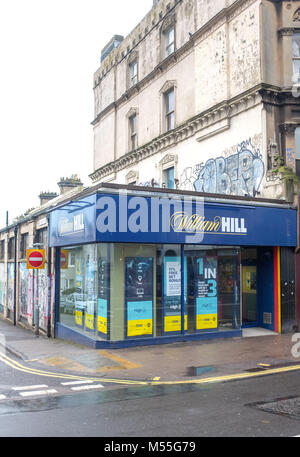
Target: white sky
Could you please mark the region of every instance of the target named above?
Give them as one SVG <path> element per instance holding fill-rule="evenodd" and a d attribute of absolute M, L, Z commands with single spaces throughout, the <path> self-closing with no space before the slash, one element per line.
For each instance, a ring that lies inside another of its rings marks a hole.
<path fill-rule="evenodd" d="M 0 0 L 0 158 L 0 228 L 5 226 L 6 211 L 9 211 L 10 221 L 28 209 L 39 205 L 38 195 L 42 191 L 60 192 L 57 183 L 61 177 L 69 177 L 76 173 L 86 185 L 91 183 L 88 176 L 93 170 L 93 130 L 91 124 L 94 115 L 93 96 L 93 75 L 100 65 L 101 50 L 115 33 L 126 37 L 152 7 L 153 0 Z"/>

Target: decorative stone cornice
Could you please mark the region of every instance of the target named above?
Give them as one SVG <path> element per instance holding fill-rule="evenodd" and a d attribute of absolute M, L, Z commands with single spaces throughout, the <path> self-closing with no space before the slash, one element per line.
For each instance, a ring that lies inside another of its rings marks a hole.
<path fill-rule="evenodd" d="M 133 88 L 128 89 L 121 97 L 104 108 L 101 112 L 97 113 L 96 118 L 92 121 L 92 125 L 98 124 L 105 115 L 111 110 L 117 108 L 134 96 L 160 74 L 168 70 L 187 53 L 193 51 L 195 44 L 205 39 L 219 28 L 222 23 L 231 21 L 243 11 L 253 4 L 257 0 L 237 0 L 230 6 L 220 11 L 217 15 L 212 18 L 191 36 L 189 41 L 188 41 L 182 46 L 169 56 L 157 64 L 157 66 Z M 123 59 L 128 59 L 128 56 L 124 56 L 120 61 L 116 61 L 110 70 L 120 64 Z M 174 9 L 182 1 L 178 0 L 175 2 Z"/>
<path fill-rule="evenodd" d="M 97 182 L 113 172 L 116 173 L 157 153 L 162 152 L 175 145 L 197 134 L 202 130 L 225 119 L 229 119 L 243 112 L 256 106 L 262 102 L 262 98 L 260 92 L 260 87 L 256 87 L 252 92 L 247 92 L 240 96 L 228 102 L 224 102 L 200 114 L 174 129 L 159 136 L 149 143 L 141 147 L 136 150 L 126 154 L 114 162 L 104 166 L 89 175 L 93 182 Z M 171 157 L 170 155 L 167 160 Z"/>
<path fill-rule="evenodd" d="M 292 122 L 287 122 L 279 125 L 279 130 L 280 132 L 285 134 L 294 135 L 295 133 L 296 128 L 299 127 L 299 124 Z"/>
<path fill-rule="evenodd" d="M 300 7 L 297 9 L 296 10 L 293 16 L 293 22 L 300 22 Z"/>

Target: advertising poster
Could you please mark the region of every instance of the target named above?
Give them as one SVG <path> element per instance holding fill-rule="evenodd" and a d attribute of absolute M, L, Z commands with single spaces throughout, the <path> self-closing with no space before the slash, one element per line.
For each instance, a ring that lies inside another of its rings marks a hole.
<path fill-rule="evenodd" d="M 205 256 L 197 258 L 195 266 L 195 289 L 196 311 L 196 330 L 215 329 L 218 327 L 218 301 L 217 278 L 217 256 Z"/>
<path fill-rule="evenodd" d="M 127 334 L 128 338 L 133 337 L 152 336 L 153 332 L 153 258 L 149 257 L 136 257 L 132 258 L 125 258 L 125 290 Z"/>
<path fill-rule="evenodd" d="M 6 291 L 5 272 L 5 268 L 4 263 L 0 263 L 0 311 L 3 315 L 4 311 L 4 307 L 6 306 Z"/>
<path fill-rule="evenodd" d="M 167 333 L 181 332 L 181 280 L 182 282 L 181 273 L 181 257 L 164 257 L 164 288 L 163 301 L 164 323 L 164 332 Z M 187 266 L 185 258 L 185 298 L 186 296 Z M 184 320 L 184 325 L 186 331 L 187 329 L 187 316 L 185 313 Z"/>
<path fill-rule="evenodd" d="M 95 291 L 96 279 L 96 263 L 93 259 L 92 255 L 88 255 L 86 266 L 86 302 L 85 325 L 85 329 L 88 331 L 95 331 L 95 321 L 96 295 Z"/>
<path fill-rule="evenodd" d="M 76 290 L 80 291 L 81 292 L 76 292 L 76 294 L 74 294 L 75 317 L 75 325 L 80 328 L 83 328 L 84 324 L 84 308 L 82 302 L 79 298 L 83 298 L 82 290 L 83 282 L 82 262 L 81 258 L 76 256 L 75 263 L 75 284 Z"/>
<path fill-rule="evenodd" d="M 98 261 L 98 306 L 97 329 L 99 334 L 107 336 L 108 334 L 108 304 L 109 298 L 109 266 L 108 262 L 106 258 L 99 258 Z"/>

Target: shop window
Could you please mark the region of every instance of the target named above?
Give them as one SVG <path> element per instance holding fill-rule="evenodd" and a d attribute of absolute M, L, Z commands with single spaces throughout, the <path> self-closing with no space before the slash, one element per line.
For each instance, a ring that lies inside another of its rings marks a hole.
<path fill-rule="evenodd" d="M 133 339 L 143 339 L 212 331 L 217 331 L 240 328 L 240 263 L 239 250 L 231 248 L 218 249 L 214 247 L 186 246 L 183 253 L 180 245 L 147 245 L 114 243 L 116 244 L 95 244 L 63 249 L 64 253 L 68 252 L 69 259 L 73 256 L 74 262 L 69 262 L 61 269 L 60 292 L 60 323 L 98 340 L 121 341 Z"/>
<path fill-rule="evenodd" d="M 295 131 L 295 148 L 296 166 L 296 173 L 299 178 L 300 176 L 300 127 L 297 127 Z"/>
<path fill-rule="evenodd" d="M 293 35 L 293 40 L 292 44 L 293 48 L 293 83 L 296 84 L 300 83 L 300 33 L 297 33 Z"/>
<path fill-rule="evenodd" d="M 188 246 L 185 248 L 186 276 L 188 327 L 188 332 L 193 333 L 208 330 L 237 329 L 241 327 L 240 314 L 240 289 L 239 252 L 235 249 L 219 249 L 207 247 L 202 247 Z"/>

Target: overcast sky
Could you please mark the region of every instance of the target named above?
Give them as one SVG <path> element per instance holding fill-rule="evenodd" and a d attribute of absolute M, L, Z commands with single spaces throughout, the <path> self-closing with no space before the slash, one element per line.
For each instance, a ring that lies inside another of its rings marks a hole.
<path fill-rule="evenodd" d="M 153 0 L 0 0 L 0 56 L 1 60 L 0 83 L 0 152 L 1 156 L 0 173 L 0 229 L 5 225 L 5 215 L 8 210 L 10 220 L 28 209 L 39 205 L 38 195 L 42 191 L 50 191 L 59 192 L 57 184 L 60 178 L 77 174 L 85 184 L 91 184 L 88 176 L 93 170 L 93 130 L 91 124 L 94 115 L 93 98 L 93 75 L 100 65 L 101 50 L 115 34 L 127 36 L 151 8 Z"/>

